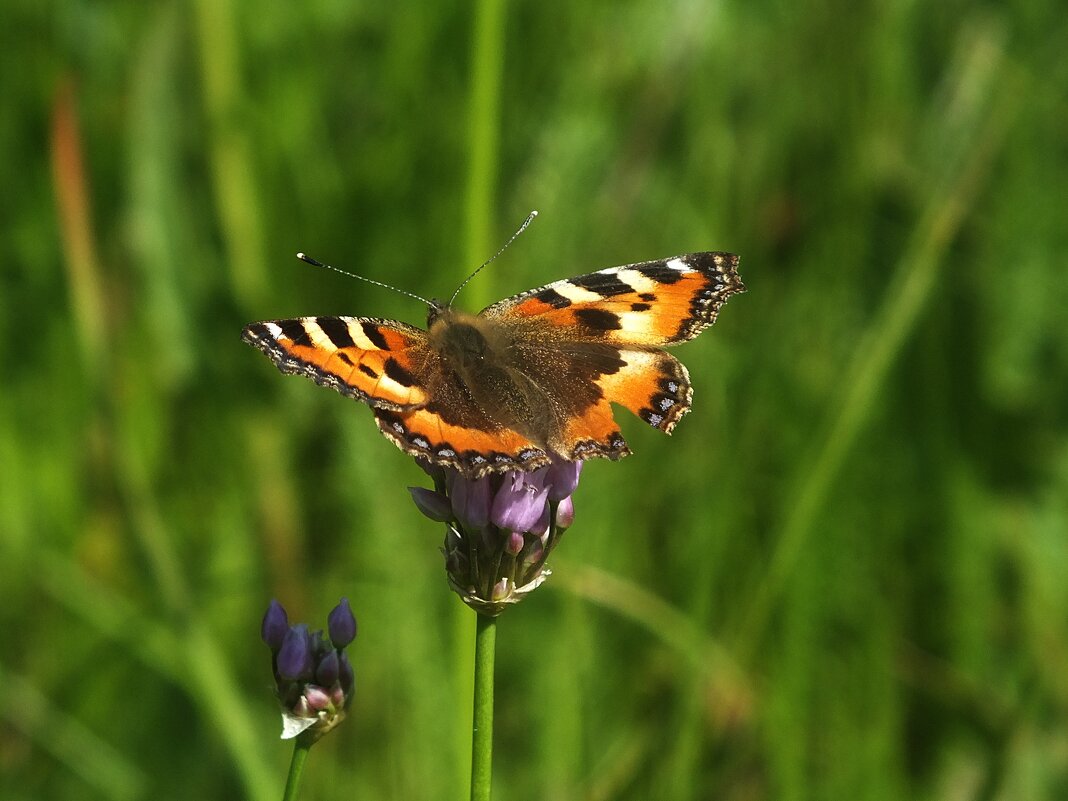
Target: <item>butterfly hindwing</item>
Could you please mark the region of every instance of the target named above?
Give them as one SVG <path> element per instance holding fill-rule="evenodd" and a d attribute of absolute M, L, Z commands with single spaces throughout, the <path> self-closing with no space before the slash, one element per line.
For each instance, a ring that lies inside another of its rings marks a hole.
<path fill-rule="evenodd" d="M 508 428 L 489 425 L 484 427 L 466 426 L 450 423 L 440 411 L 421 409 L 405 412 L 376 408 L 374 412 L 377 425 L 384 435 L 407 453 L 435 464 L 452 467 L 469 476 L 476 477 L 495 471 L 527 471 L 549 464 L 550 458 L 544 451 L 518 432 Z"/>

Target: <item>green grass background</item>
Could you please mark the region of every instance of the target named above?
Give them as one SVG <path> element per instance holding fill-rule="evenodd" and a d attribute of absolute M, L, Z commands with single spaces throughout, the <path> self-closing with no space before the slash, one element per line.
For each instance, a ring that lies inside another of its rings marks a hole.
<path fill-rule="evenodd" d="M 671 439 L 624 419 L 633 458 L 589 464 L 576 498 L 577 522 L 551 560 L 554 577 L 499 624 L 495 796 L 512 799 L 853 799 L 1058 799 L 1068 797 L 1068 67 L 1068 20 L 1061 2 L 664 2 L 514 3 L 18 2 L 7 0 L 0 25 L 0 342 L 0 795 L 5 799 L 280 798 L 287 761 L 258 622 L 271 596 L 314 624 L 346 593 L 362 625 L 352 650 L 359 690 L 350 720 L 311 752 L 305 799 L 463 799 L 467 787 L 472 616 L 446 589 L 437 527 L 419 516 L 404 490 L 425 476 L 375 431 L 367 408 L 277 370 L 238 338 L 247 321 L 306 314 L 360 314 L 422 322 L 426 310 L 406 298 L 297 263 L 296 250 L 428 296 L 445 296 L 536 207 L 539 221 L 460 297 L 469 310 L 532 286 L 605 266 L 711 248 L 738 252 L 749 292 L 730 301 L 714 329 L 676 351 L 693 374 L 695 406 Z"/>

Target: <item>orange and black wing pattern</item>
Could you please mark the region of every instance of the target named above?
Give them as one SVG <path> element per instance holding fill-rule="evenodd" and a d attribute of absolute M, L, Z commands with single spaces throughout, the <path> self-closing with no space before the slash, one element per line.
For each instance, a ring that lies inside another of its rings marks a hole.
<path fill-rule="evenodd" d="M 498 302 L 481 312 L 484 317 L 504 320 L 536 317 L 562 331 L 570 332 L 573 336 L 621 345 L 663 347 L 690 340 L 714 322 L 721 306 L 732 295 L 745 290 L 737 271 L 738 256 L 721 252 L 703 252 L 611 268 L 575 278 L 561 280 Z"/>
<path fill-rule="evenodd" d="M 549 456 L 526 437 L 494 421 L 472 398 L 471 394 L 428 346 L 425 331 L 399 322 L 355 317 L 308 317 L 255 323 L 244 328 L 243 339 L 265 353 L 283 373 L 300 375 L 371 405 L 380 431 L 405 452 L 439 465 L 450 466 L 474 478 L 491 471 L 530 470 L 550 463 Z"/>
<path fill-rule="evenodd" d="M 428 400 L 427 387 L 416 366 L 416 358 L 421 356 L 426 344 L 426 332 L 401 322 L 352 317 L 306 317 L 249 324 L 243 331 L 243 339 L 265 353 L 283 373 L 302 375 L 320 384 L 367 403 L 373 407 L 397 411 L 422 407 Z"/>
<path fill-rule="evenodd" d="M 380 431 L 406 453 L 475 478 L 493 472 L 537 469 L 555 459 L 621 458 L 630 452 L 613 417 L 612 403 L 624 407 L 666 434 L 689 409 L 692 393 L 686 367 L 661 348 L 692 339 L 714 322 L 720 307 L 731 295 L 744 291 L 733 253 L 705 252 L 622 266 L 548 284 L 496 303 L 474 318 L 456 315 L 443 337 L 400 322 L 357 317 L 305 317 L 247 325 L 242 337 L 270 357 L 282 372 L 300 375 L 371 405 Z"/>
<path fill-rule="evenodd" d="M 660 348 L 691 340 L 714 322 L 721 306 L 731 295 L 745 291 L 737 272 L 738 256 L 720 252 L 704 252 L 616 267 L 546 285 L 494 304 L 483 311 L 483 316 L 534 333 L 526 337 L 531 353 L 518 360 L 520 368 L 568 411 L 560 432 L 560 449 L 573 460 L 599 456 L 616 459 L 630 452 L 612 416 L 612 404 L 622 405 L 650 425 L 668 434 L 690 407 L 692 391 L 687 370 L 681 362 Z M 554 332 L 551 338 L 541 336 L 547 330 Z"/>

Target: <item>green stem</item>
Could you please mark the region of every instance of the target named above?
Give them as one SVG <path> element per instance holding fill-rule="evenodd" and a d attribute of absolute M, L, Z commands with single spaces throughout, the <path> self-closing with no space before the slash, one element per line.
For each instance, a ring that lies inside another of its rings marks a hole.
<path fill-rule="evenodd" d="M 496 618 L 478 614 L 475 649 L 471 787 L 471 801 L 489 801 L 491 794 L 493 720 L 493 697 Z"/>
<path fill-rule="evenodd" d="M 500 101 L 504 56 L 506 5 L 504 0 L 477 0 L 471 6 L 470 94 L 468 104 L 468 156 L 463 222 L 465 233 L 465 251 L 457 279 L 461 279 L 491 254 L 494 200 L 499 157 Z M 457 773 L 455 780 L 458 791 L 464 786 L 464 773 L 468 748 L 466 711 L 469 707 L 470 676 L 478 669 L 470 662 L 478 647 L 473 638 L 470 616 L 466 608 L 458 603 L 456 610 L 454 642 L 456 650 L 455 689 L 459 719 L 455 728 L 458 739 L 455 748 Z M 488 281 L 481 281 L 465 290 L 465 303 L 478 309 L 492 302 Z"/>
<path fill-rule="evenodd" d="M 294 742 L 294 748 L 284 794 L 283 801 L 296 801 L 300 782 L 303 772 L 305 763 L 312 744 L 311 740 L 299 735 Z"/>

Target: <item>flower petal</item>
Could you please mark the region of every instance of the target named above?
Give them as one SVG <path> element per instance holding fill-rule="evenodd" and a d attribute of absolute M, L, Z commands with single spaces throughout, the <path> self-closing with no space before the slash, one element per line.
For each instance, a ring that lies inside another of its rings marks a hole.
<path fill-rule="evenodd" d="M 444 495 L 433 490 L 421 487 L 408 487 L 413 501 L 419 510 L 427 517 L 436 522 L 449 522 L 452 518 L 452 507 L 449 499 Z"/>

